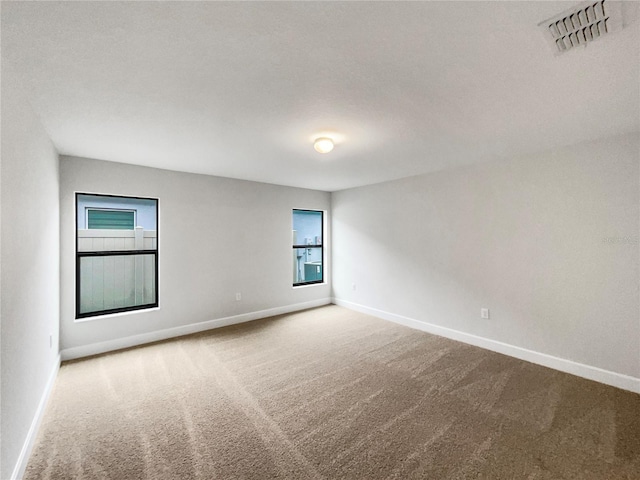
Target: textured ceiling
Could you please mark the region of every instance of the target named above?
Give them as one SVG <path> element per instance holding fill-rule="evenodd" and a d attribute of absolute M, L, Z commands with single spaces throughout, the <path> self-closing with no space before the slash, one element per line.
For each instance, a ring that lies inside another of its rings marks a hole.
<path fill-rule="evenodd" d="M 2 60 L 20 76 L 26 93 L 60 153 L 79 156 L 331 191 L 508 156 L 520 155 L 640 129 L 640 45 L 637 2 L 624 3 L 625 30 L 555 57 L 536 24 L 572 6 L 574 2 L 274 2 L 2 2 Z M 312 138 L 322 133 L 333 133 L 338 142 L 334 151 L 324 156 L 313 151 Z"/>

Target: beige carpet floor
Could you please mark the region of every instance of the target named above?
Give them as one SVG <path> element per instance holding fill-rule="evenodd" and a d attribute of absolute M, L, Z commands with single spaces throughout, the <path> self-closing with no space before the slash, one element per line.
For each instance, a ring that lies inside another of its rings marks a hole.
<path fill-rule="evenodd" d="M 26 473 L 26 479 L 383 479 L 640 479 L 640 396 L 337 307 L 327 306 L 67 363 L 61 367 Z"/>

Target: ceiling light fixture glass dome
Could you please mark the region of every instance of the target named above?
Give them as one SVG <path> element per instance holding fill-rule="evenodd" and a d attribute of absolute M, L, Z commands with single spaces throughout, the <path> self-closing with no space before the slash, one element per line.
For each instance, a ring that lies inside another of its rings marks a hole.
<path fill-rule="evenodd" d="M 314 148 L 317 152 L 322 153 L 327 153 L 331 151 L 334 147 L 334 143 L 333 143 L 332 139 L 325 137 L 320 137 L 315 140 L 314 144 Z"/>

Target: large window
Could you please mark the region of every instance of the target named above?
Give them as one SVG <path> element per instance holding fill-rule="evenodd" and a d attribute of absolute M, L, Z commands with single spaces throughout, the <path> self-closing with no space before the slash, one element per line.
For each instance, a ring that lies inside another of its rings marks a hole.
<path fill-rule="evenodd" d="M 292 214 L 293 226 L 292 236 L 293 252 L 293 285 L 296 286 L 318 283 L 322 283 L 324 278 L 323 265 L 324 252 L 323 249 L 323 212 L 319 211 L 294 209 Z"/>
<path fill-rule="evenodd" d="M 158 306 L 158 199 L 78 193 L 76 197 L 76 318 L 80 318 L 154 307 Z"/>

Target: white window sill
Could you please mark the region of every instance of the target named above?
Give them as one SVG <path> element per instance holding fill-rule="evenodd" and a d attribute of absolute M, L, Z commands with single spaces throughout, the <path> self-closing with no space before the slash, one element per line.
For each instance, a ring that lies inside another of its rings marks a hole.
<path fill-rule="evenodd" d="M 145 313 L 155 311 L 159 311 L 161 307 L 150 307 L 152 308 L 141 309 L 128 311 L 109 314 L 101 315 L 97 315 L 88 317 L 78 318 L 73 321 L 78 323 L 97 320 L 114 318 L 118 317 L 131 315 Z"/>
<path fill-rule="evenodd" d="M 323 283 L 318 283 L 303 285 L 292 286 L 292 289 L 300 289 L 304 288 L 321 286 L 329 284 L 326 282 L 321 282 Z"/>

